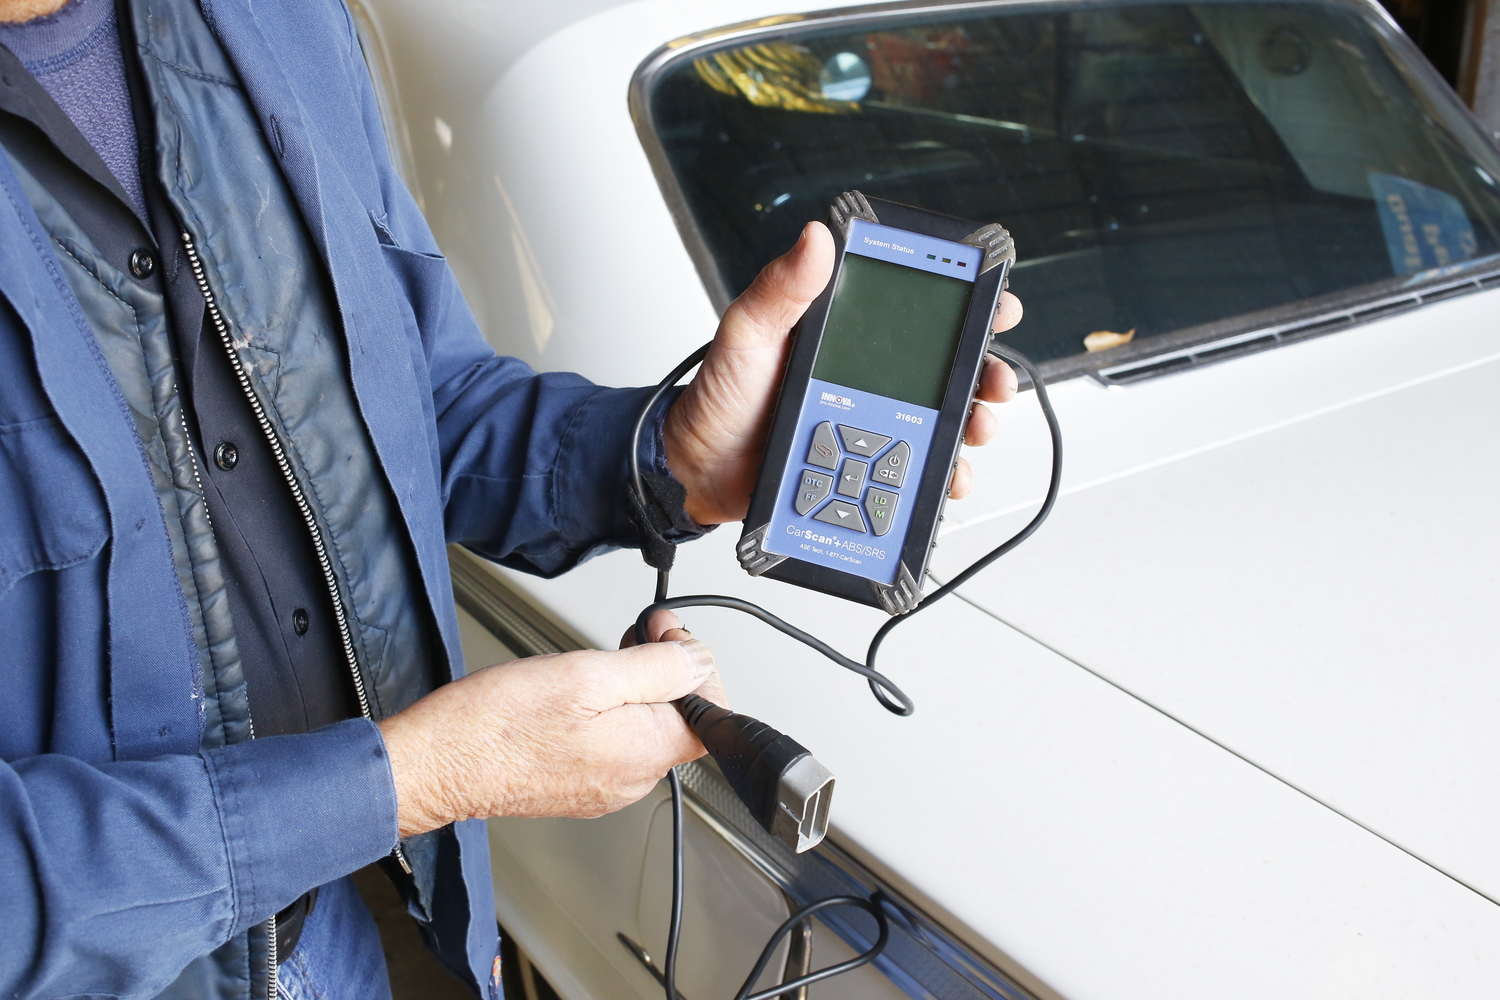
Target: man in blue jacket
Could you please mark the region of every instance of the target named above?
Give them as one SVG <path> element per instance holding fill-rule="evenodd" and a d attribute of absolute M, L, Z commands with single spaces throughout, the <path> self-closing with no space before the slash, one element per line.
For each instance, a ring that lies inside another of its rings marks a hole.
<path fill-rule="evenodd" d="M 647 392 L 597 387 L 574 375 L 538 375 L 486 346 L 428 229 L 391 166 L 356 33 L 339 0 L 0 0 L 0 705 L 1 995 L 236 998 L 389 996 L 378 938 L 346 875 L 381 858 L 441 958 L 476 991 L 495 991 L 496 937 L 482 818 L 492 815 L 598 815 L 637 800 L 671 767 L 703 752 L 668 702 L 696 688 L 720 698 L 710 652 L 663 616 L 648 647 L 546 657 L 464 675 L 444 548 L 452 541 L 517 569 L 551 576 L 613 546 L 674 544 L 744 514 L 790 326 L 829 279 L 832 241 L 816 224 L 728 312 L 695 382 L 652 414 L 641 456 L 651 497 L 634 506 L 625 489 L 629 430 Z M 998 402 L 1014 394 L 1014 375 L 997 363 L 986 369 L 981 396 Z M 967 440 L 980 445 L 994 432 L 994 417 L 977 406 Z M 967 466 L 959 468 L 952 493 L 968 491 Z M 1020 319 L 1008 298 L 997 327 Z"/>

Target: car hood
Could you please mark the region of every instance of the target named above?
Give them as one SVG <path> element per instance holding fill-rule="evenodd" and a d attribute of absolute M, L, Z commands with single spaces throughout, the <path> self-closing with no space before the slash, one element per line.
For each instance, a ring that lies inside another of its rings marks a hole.
<path fill-rule="evenodd" d="M 1055 388 L 1067 449 L 1064 492 L 1048 525 L 1001 566 L 978 576 L 961 591 L 975 605 L 1491 899 L 1500 899 L 1500 857 L 1492 843 L 1500 815 L 1500 647 L 1494 632 L 1500 600 L 1500 447 L 1500 332 L 1493 318 L 1500 300 L 1489 292 L 1422 309 L 1390 321 L 1209 369 L 1110 392 L 1080 380 Z M 976 454 L 979 499 L 950 521 L 933 568 L 940 579 L 1007 537 L 1029 517 L 1047 453 L 1035 413 L 1004 433 L 1024 438 Z"/>

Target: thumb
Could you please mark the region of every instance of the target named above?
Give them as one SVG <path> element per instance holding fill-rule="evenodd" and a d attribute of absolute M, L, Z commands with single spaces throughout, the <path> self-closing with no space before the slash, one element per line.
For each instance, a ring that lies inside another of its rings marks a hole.
<path fill-rule="evenodd" d="M 669 703 L 697 689 L 714 668 L 714 655 L 707 645 L 695 638 L 678 642 L 654 642 L 600 655 L 600 669 L 597 690 L 611 705 Z"/>
<path fill-rule="evenodd" d="M 721 322 L 720 339 L 730 347 L 759 346 L 767 341 L 779 344 L 784 335 L 798 320 L 811 302 L 828 285 L 834 265 L 833 239 L 825 225 L 812 221 L 806 226 L 792 249 L 766 266 L 747 290 L 729 306 Z"/>

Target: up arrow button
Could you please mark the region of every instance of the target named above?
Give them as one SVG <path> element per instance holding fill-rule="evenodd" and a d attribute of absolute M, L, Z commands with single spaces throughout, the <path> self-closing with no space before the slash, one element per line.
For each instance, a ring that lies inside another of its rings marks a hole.
<path fill-rule="evenodd" d="M 891 437 L 839 424 L 838 431 L 847 452 L 864 457 L 874 456 L 891 441 Z"/>

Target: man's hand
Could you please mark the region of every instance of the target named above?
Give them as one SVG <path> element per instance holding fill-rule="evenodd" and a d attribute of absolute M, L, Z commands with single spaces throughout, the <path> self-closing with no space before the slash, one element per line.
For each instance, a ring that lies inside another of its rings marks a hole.
<path fill-rule="evenodd" d="M 611 652 L 589 650 L 531 658 L 481 669 L 435 691 L 380 724 L 395 779 L 400 835 L 406 837 L 467 818 L 503 815 L 593 817 L 617 810 L 643 797 L 673 766 L 701 757 L 705 751 L 670 701 L 694 691 L 722 705 L 724 699 L 709 648 L 681 629 L 671 613 L 658 613 L 651 621 L 652 643 Z"/>
<path fill-rule="evenodd" d="M 821 223 L 809 223 L 792 250 L 767 266 L 747 291 L 726 309 L 710 350 L 697 376 L 668 412 L 664 432 L 668 467 L 688 491 L 686 510 L 700 525 L 742 520 L 747 511 L 768 430 L 769 420 L 788 351 L 790 330 L 831 278 L 834 257 L 832 236 Z M 1002 404 L 1017 394 L 1017 377 L 1007 364 L 987 355 L 977 399 Z M 965 444 L 984 445 L 995 435 L 997 420 L 983 404 L 975 403 L 966 429 Z M 1017 297 L 1003 292 L 992 328 L 999 333 L 1018 324 L 1023 312 Z M 959 500 L 969 492 L 973 476 L 968 462 L 961 457 L 950 484 L 950 496 Z"/>

